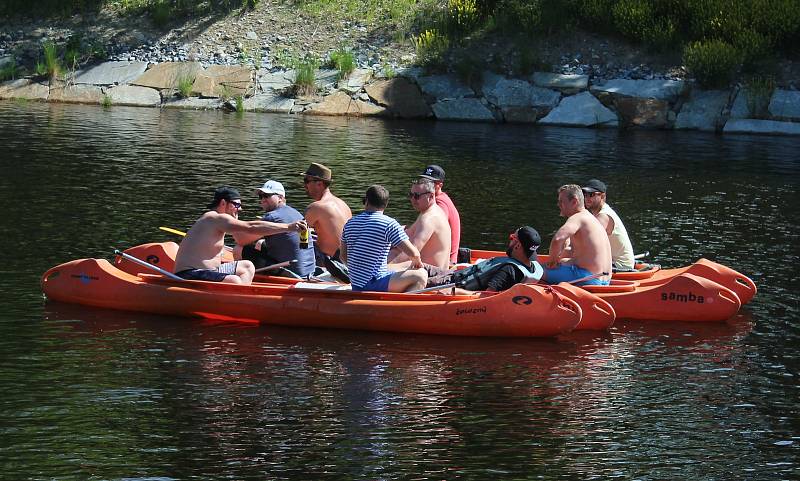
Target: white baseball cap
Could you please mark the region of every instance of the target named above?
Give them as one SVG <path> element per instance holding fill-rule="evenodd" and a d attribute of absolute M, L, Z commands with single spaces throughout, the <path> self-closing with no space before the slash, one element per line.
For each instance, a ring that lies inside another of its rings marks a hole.
<path fill-rule="evenodd" d="M 285 189 L 281 183 L 273 180 L 269 180 L 264 183 L 262 187 L 258 188 L 257 191 L 266 194 L 277 194 L 285 197 Z"/>

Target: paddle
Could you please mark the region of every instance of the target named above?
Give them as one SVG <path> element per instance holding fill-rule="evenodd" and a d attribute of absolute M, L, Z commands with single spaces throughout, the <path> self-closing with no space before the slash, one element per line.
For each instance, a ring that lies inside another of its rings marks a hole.
<path fill-rule="evenodd" d="M 299 262 L 295 259 L 290 260 L 282 262 L 271 265 L 256 269 L 255 272 L 256 273 L 287 267 L 292 264 Z"/>
<path fill-rule="evenodd" d="M 186 280 L 172 273 L 154 265 L 130 255 L 116 249 L 115 248 L 114 254 L 122 257 L 130 261 L 140 265 L 151 269 L 171 279 L 180 281 L 184 281 Z"/>
<path fill-rule="evenodd" d="M 638 254 L 634 255 L 634 260 L 643 259 L 641 258 L 649 257 L 650 253 L 649 251 L 645 251 L 645 252 Z"/>
<path fill-rule="evenodd" d="M 162 226 L 160 226 L 159 229 L 163 230 L 170 233 L 178 235 L 184 237 L 188 234 L 187 233 L 179 230 L 168 227 Z M 227 250 L 232 251 L 233 249 L 234 248 L 229 246 L 225 245 L 223 247 Z"/>

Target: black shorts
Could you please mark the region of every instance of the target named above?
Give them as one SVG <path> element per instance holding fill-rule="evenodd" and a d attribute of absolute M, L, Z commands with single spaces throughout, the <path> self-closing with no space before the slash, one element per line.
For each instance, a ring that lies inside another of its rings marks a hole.
<path fill-rule="evenodd" d="M 237 267 L 238 261 L 226 263 L 221 265 L 219 269 L 215 270 L 205 269 L 188 269 L 177 272 L 175 274 L 180 277 L 187 280 L 199 280 L 215 282 L 221 282 L 229 275 L 235 275 Z"/>

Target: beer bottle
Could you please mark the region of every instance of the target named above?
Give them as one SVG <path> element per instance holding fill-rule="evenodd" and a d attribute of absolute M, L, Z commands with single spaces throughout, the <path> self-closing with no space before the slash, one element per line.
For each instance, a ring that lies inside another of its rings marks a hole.
<path fill-rule="evenodd" d="M 307 249 L 310 247 L 309 242 L 309 232 L 308 228 L 304 229 L 299 232 L 299 247 L 302 249 Z"/>

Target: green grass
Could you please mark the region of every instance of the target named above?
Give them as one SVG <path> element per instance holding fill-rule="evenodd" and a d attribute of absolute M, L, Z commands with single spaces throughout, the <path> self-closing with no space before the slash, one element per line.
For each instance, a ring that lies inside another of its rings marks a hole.
<path fill-rule="evenodd" d="M 60 75 L 63 69 L 60 62 L 57 52 L 57 48 L 54 42 L 50 41 L 43 44 L 44 69 L 46 74 L 52 79 Z"/>
<path fill-rule="evenodd" d="M 313 57 L 307 57 L 297 65 L 295 79 L 292 87 L 296 95 L 304 96 L 313 95 L 316 91 L 316 72 L 319 66 L 319 61 Z"/>
<path fill-rule="evenodd" d="M 341 47 L 330 54 L 331 65 L 338 70 L 338 76 L 339 80 L 348 78 L 355 68 L 356 66 L 355 57 L 352 51 L 344 47 Z"/>
<path fill-rule="evenodd" d="M 105 94 L 102 99 L 101 104 L 104 108 L 109 108 L 111 107 L 113 102 L 111 96 L 107 94 Z"/>
<path fill-rule="evenodd" d="M 244 112 L 243 100 L 243 96 L 242 95 L 238 95 L 235 99 L 236 105 L 236 112 L 240 114 Z"/>
<path fill-rule="evenodd" d="M 187 98 L 191 95 L 193 86 L 195 79 L 195 75 L 187 72 L 179 74 L 176 80 L 176 86 L 179 96 L 183 98 Z"/>
<path fill-rule="evenodd" d="M 775 79 L 770 76 L 751 76 L 745 80 L 744 84 L 747 92 L 747 105 L 750 117 L 757 119 L 769 118 L 769 103 L 776 87 Z"/>
<path fill-rule="evenodd" d="M 12 57 L 10 61 L 4 64 L 2 68 L 0 68 L 0 81 L 11 80 L 15 79 L 17 75 L 18 71 L 17 63 L 16 62 L 16 58 Z"/>

